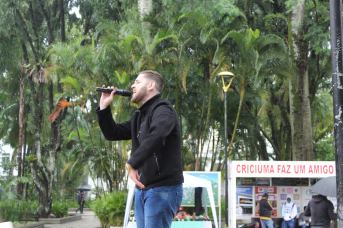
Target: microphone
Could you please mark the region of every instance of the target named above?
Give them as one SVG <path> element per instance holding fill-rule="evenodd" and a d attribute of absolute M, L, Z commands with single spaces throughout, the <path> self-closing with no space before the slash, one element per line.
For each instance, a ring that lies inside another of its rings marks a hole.
<path fill-rule="evenodd" d="M 132 95 L 130 91 L 118 89 L 109 89 L 100 87 L 96 87 L 96 91 L 99 92 L 107 93 L 109 94 L 113 91 L 115 91 L 115 95 L 119 95 L 129 97 Z"/>

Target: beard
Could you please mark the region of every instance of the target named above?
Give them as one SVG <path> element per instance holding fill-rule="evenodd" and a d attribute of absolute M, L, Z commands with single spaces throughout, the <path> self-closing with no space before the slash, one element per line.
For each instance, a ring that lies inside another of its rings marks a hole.
<path fill-rule="evenodd" d="M 139 104 L 145 97 L 147 93 L 147 90 L 145 89 L 140 90 L 139 92 L 137 92 L 132 96 L 131 101 L 131 102 Z"/>

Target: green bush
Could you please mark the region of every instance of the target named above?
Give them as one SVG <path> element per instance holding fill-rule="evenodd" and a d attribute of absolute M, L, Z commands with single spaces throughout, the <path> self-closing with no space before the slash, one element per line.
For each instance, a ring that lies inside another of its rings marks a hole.
<path fill-rule="evenodd" d="M 21 220 L 23 216 L 22 208 L 17 203 L 13 201 L 14 202 L 4 203 L 0 203 L 0 212 L 2 219 L 6 222 L 10 221 L 12 222 Z"/>
<path fill-rule="evenodd" d="M 78 208 L 79 206 L 79 205 L 76 200 L 71 200 L 66 202 L 68 202 L 68 208 Z"/>
<path fill-rule="evenodd" d="M 84 208 L 91 208 L 92 202 L 93 204 L 94 199 L 88 198 L 90 199 L 86 199 L 86 204 L 85 202 Z"/>
<path fill-rule="evenodd" d="M 15 221 L 19 221 L 24 217 L 25 211 L 38 211 L 39 206 L 38 205 L 38 201 L 31 201 L 17 200 L 18 199 L 4 202 L 0 202 L 0 214 L 3 220 L 5 221 L 9 221 L 13 222 Z"/>
<path fill-rule="evenodd" d="M 68 214 L 68 203 L 64 201 L 56 201 L 58 202 L 53 202 L 51 212 L 57 217 L 55 218 L 59 218 L 66 217 Z"/>
<path fill-rule="evenodd" d="M 96 215 L 99 219 L 102 225 L 102 227 L 111 226 L 122 226 L 123 224 L 124 217 L 125 213 L 126 201 L 127 195 L 123 192 L 116 192 L 118 193 L 113 192 L 115 193 L 110 193 L 94 200 L 91 205 L 91 207 Z"/>

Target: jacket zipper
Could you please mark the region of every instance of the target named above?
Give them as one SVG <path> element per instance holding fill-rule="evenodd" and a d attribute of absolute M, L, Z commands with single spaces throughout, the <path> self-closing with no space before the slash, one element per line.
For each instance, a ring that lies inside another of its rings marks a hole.
<path fill-rule="evenodd" d="M 154 152 L 154 157 L 155 157 L 158 171 L 159 176 L 160 175 L 160 171 L 157 157 L 155 153 Z"/>

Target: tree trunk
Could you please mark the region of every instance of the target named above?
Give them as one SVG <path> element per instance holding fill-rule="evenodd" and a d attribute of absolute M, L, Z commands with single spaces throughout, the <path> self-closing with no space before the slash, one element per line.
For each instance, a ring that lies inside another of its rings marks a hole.
<path fill-rule="evenodd" d="M 265 140 L 260 134 L 260 132 L 257 133 L 259 134 L 256 134 L 257 141 L 260 143 L 256 145 L 258 149 L 258 156 L 260 161 L 268 161 L 269 159 L 268 153 L 267 151 L 267 147 L 265 141 Z M 254 157 L 253 159 L 255 159 Z"/>
<path fill-rule="evenodd" d="M 152 12 L 153 6 L 153 1 L 151 0 L 138 0 L 138 6 L 139 16 L 141 20 L 145 17 L 144 16 L 148 15 Z"/>
<path fill-rule="evenodd" d="M 106 169 L 105 172 L 105 173 L 108 180 L 109 186 L 109 192 L 112 193 L 113 191 L 113 182 L 112 178 L 110 174 L 110 171 L 109 173 Z"/>
<path fill-rule="evenodd" d="M 253 5 L 251 0 L 246 0 L 244 8 L 244 13 L 247 19 L 247 23 L 249 27 L 251 27 L 254 31 L 255 29 L 253 25 L 253 22 L 254 18 L 251 14 L 252 9 L 252 5 Z"/>
<path fill-rule="evenodd" d="M 210 119 L 211 109 L 212 91 L 212 85 L 209 81 L 209 100 L 207 110 L 207 117 L 205 125 L 204 134 L 202 142 L 200 154 L 199 159 L 199 161 L 202 161 L 202 155 L 204 148 L 204 144 L 207 139 L 207 135 L 208 127 Z M 206 158 L 203 165 L 205 166 L 203 168 L 205 168 L 206 164 Z M 201 169 L 201 162 L 200 164 L 198 164 L 200 167 L 198 170 Z M 212 73 L 213 72 L 209 73 L 212 74 Z M 210 70 L 212 69 L 211 67 Z M 207 153 L 206 156 L 207 158 Z"/>
<path fill-rule="evenodd" d="M 43 89 L 44 85 L 42 82 L 38 82 L 37 89 L 33 80 L 32 74 L 29 78 L 30 88 L 33 95 L 33 111 L 34 123 L 36 123 L 34 131 L 34 135 L 33 152 L 36 156 L 35 160 L 31 162 L 31 168 L 32 178 L 35 185 L 39 193 L 39 210 L 41 218 L 47 218 L 50 213 L 52 201 L 52 188 L 53 176 L 54 172 L 51 173 L 51 169 L 54 171 L 54 164 L 50 158 L 51 154 L 49 150 L 49 156 L 45 156 L 42 154 L 41 141 L 41 127 L 43 116 L 43 102 L 44 98 Z M 46 166 L 43 161 L 43 156 L 48 161 Z"/>
<path fill-rule="evenodd" d="M 18 150 L 18 177 L 21 177 L 22 175 L 22 152 L 23 142 L 23 129 L 24 109 L 24 105 L 25 85 L 25 74 L 23 66 L 22 69 L 20 83 L 20 96 L 19 115 L 19 131 Z M 22 184 L 19 182 L 17 185 L 17 194 L 22 195 Z"/>
<path fill-rule="evenodd" d="M 291 53 L 297 72 L 296 77 L 289 79 L 290 91 L 290 111 L 291 121 L 292 143 L 292 160 L 297 161 L 313 160 L 312 130 L 311 117 L 311 111 L 309 95 L 308 61 L 308 43 L 304 42 L 303 36 L 306 32 L 306 25 L 303 17 L 305 13 L 305 8 L 306 0 L 299 0 L 292 10 L 289 16 L 290 20 L 289 27 L 289 39 Z"/>
<path fill-rule="evenodd" d="M 202 121 L 204 114 L 205 107 L 205 103 L 206 99 L 203 99 L 203 101 L 200 120 L 199 126 L 200 125 L 199 127 L 197 139 L 197 149 L 196 160 L 195 171 L 199 171 L 200 165 L 201 156 L 200 155 L 200 150 L 202 150 L 202 148 L 200 148 L 200 144 L 202 131 Z"/>
<path fill-rule="evenodd" d="M 45 8 L 44 3 L 42 0 L 38 0 L 39 2 L 39 4 L 46 20 L 48 27 L 47 25 L 49 37 L 49 45 L 51 45 L 54 41 L 55 39 L 54 38 L 53 29 L 52 29 L 50 17 L 48 12 Z"/>
<path fill-rule="evenodd" d="M 13 173 L 14 167 L 16 163 L 15 159 L 17 155 L 18 152 L 17 147 L 13 152 L 10 163 L 10 167 L 8 176 L 11 181 L 13 178 Z"/>
<path fill-rule="evenodd" d="M 26 146 L 26 124 L 23 129 L 23 151 L 22 168 L 22 176 L 26 176 L 25 175 L 27 171 L 27 169 L 26 164 L 27 164 L 25 160 L 27 151 Z M 29 183 L 24 183 L 22 187 L 22 197 L 25 201 L 26 200 L 27 196 L 26 192 L 28 184 Z"/>
<path fill-rule="evenodd" d="M 49 183 L 48 178 L 50 177 L 46 175 L 47 171 L 40 169 L 41 164 L 40 163 L 37 158 L 37 162 L 32 163 L 31 166 L 32 177 L 39 194 L 39 211 L 40 217 L 45 218 L 47 218 L 50 213 L 52 204 L 52 189 L 49 188 Z M 43 178 L 40 178 L 36 170 L 40 170 L 42 174 Z"/>
<path fill-rule="evenodd" d="M 61 26 L 61 40 L 64 44 L 65 42 L 65 25 L 64 10 L 64 0 L 60 0 L 59 5 L 60 3 L 60 10 Z"/>

